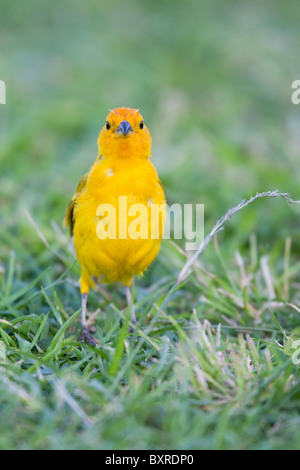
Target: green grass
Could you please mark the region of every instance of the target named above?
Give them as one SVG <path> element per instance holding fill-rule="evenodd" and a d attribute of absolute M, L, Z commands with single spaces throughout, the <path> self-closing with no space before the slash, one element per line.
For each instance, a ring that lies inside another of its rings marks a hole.
<path fill-rule="evenodd" d="M 8 104 L 0 106 L 0 449 L 299 449 L 300 397 L 299 367 L 293 363 L 293 340 L 299 340 L 300 284 L 300 241 L 299 206 L 291 207 L 279 198 L 258 200 L 234 215 L 200 257 L 187 281 L 174 288 L 179 273 L 187 259 L 183 243 L 164 240 L 160 254 L 142 278 L 135 281 L 134 293 L 138 324 L 132 335 L 127 334 L 128 310 L 121 285 L 101 286 L 90 294 L 88 306 L 99 348 L 81 342 L 80 316 L 79 269 L 67 231 L 62 230 L 63 214 L 80 178 L 97 156 L 96 138 L 110 107 L 125 105 L 139 107 L 153 137 L 153 163 L 157 166 L 169 203 L 205 203 L 205 229 L 206 235 L 229 208 L 259 192 L 278 189 L 299 200 L 299 108 L 291 103 L 291 82 L 300 78 L 298 8 L 297 1 L 249 2 L 148 1 L 111 2 L 105 5 L 92 0 L 80 4 L 65 0 L 58 5 L 32 0 L 14 7 L 10 1 L 2 1 L 0 24 L 0 78 L 6 82 Z"/>

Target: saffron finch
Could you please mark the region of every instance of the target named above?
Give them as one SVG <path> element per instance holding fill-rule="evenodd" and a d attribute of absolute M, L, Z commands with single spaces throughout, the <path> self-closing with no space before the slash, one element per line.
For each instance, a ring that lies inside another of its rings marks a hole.
<path fill-rule="evenodd" d="M 70 234 L 74 236 L 75 251 L 81 270 L 80 284 L 81 288 L 82 310 L 81 314 L 83 334 L 83 339 L 96 346 L 95 341 L 88 330 L 86 318 L 87 297 L 91 287 L 95 287 L 94 281 L 106 283 L 119 282 L 123 283 L 129 308 L 131 312 L 131 323 L 136 324 L 135 310 L 130 287 L 134 276 L 142 274 L 155 259 L 159 251 L 164 229 L 165 213 L 165 195 L 156 171 L 150 160 L 151 154 L 151 135 L 143 120 L 140 110 L 122 107 L 110 111 L 105 124 L 99 134 L 98 141 L 99 152 L 96 160 L 88 172 L 81 178 L 76 191 L 66 211 L 64 224 L 69 226 Z M 151 211 L 155 207 L 157 211 Z"/>

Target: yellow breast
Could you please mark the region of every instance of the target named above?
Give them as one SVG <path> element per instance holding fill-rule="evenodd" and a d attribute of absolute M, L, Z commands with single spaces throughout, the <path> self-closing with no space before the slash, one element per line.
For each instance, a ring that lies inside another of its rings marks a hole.
<path fill-rule="evenodd" d="M 155 258 L 159 250 L 164 227 L 165 211 L 165 196 L 156 171 L 149 159 L 115 158 L 117 159 L 98 159 L 92 168 L 84 189 L 77 198 L 74 210 L 74 217 L 76 221 L 74 228 L 74 240 L 76 253 L 79 263 L 87 275 L 99 277 L 102 282 L 122 282 L 126 285 L 130 283 L 133 276 L 143 273 Z M 115 212 L 115 223 L 112 221 Z"/>

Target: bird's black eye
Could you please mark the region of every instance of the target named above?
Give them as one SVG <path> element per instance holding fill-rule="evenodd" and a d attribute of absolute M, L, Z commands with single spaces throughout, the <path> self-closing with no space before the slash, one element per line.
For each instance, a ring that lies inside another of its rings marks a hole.
<path fill-rule="evenodd" d="M 140 129 L 143 129 L 144 125 L 144 123 L 142 120 L 140 124 Z"/>
<path fill-rule="evenodd" d="M 108 121 L 106 121 L 106 129 L 109 130 L 111 126 L 110 125 Z"/>

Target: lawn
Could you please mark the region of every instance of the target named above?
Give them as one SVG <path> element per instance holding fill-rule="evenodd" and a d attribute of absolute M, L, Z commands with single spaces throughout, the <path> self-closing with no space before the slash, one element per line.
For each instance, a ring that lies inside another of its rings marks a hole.
<path fill-rule="evenodd" d="M 95 348 L 81 341 L 79 271 L 69 233 L 62 226 L 64 212 L 78 182 L 97 156 L 97 137 L 109 110 L 122 105 L 139 108 L 153 136 L 152 159 L 158 170 L 169 204 L 205 204 L 205 235 L 228 210 L 259 192 L 278 190 L 299 201 L 300 106 L 291 103 L 292 81 L 300 79 L 299 54 L 299 6 L 296 0 L 251 2 L 181 1 L 136 0 L 109 2 L 39 2 L 35 0 L 16 3 L 2 0 L 0 22 L 0 79 L 6 82 L 6 104 L 0 106 L 0 449 L 300 449 L 300 395 L 299 362 L 295 340 L 300 340 L 300 204 L 289 205 L 282 197 L 258 199 L 232 216 L 197 259 L 188 277 L 176 285 L 179 274 L 191 253 L 185 251 L 184 240 L 163 240 L 160 254 L 141 279 L 135 280 L 134 295 L 138 323 L 132 334 L 128 334 L 128 310 L 122 285 L 100 286 L 89 295 L 88 312 L 99 347 Z"/>

